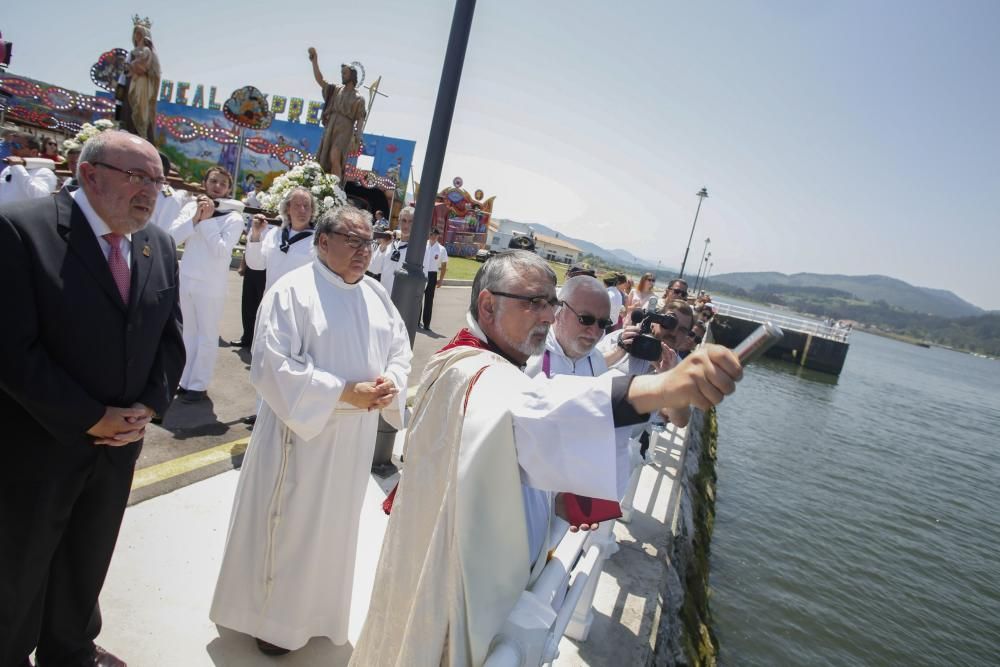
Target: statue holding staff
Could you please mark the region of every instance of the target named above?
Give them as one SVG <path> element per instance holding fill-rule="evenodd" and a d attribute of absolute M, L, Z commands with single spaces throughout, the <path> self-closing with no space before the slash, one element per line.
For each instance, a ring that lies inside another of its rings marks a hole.
<path fill-rule="evenodd" d="M 327 82 L 323 77 L 319 68 L 316 49 L 310 46 L 308 53 L 312 66 L 315 79 L 322 89 L 324 102 L 321 119 L 324 131 L 320 146 L 317 153 L 317 159 L 323 170 L 336 176 L 343 181 L 344 169 L 348 155 L 358 149 L 363 141 L 361 137 L 366 112 L 364 99 L 357 90 L 364 78 L 364 70 L 359 62 L 341 65 L 342 84 L 338 86 Z"/>

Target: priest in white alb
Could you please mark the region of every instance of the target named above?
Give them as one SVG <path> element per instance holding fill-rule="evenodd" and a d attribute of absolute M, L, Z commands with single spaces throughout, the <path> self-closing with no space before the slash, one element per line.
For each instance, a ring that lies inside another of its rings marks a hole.
<path fill-rule="evenodd" d="M 542 353 L 557 302 L 555 274 L 544 260 L 530 252 L 512 250 L 488 259 L 473 281 L 468 327 L 429 360 L 423 373 L 407 435 L 404 466 L 383 545 L 366 623 L 350 662 L 357 667 L 465 666 L 483 664 L 492 641 L 527 585 L 544 563 L 545 549 L 528 547 L 545 539 L 530 539 L 522 493 L 522 484 L 544 491 L 567 492 L 598 498 L 618 498 L 615 427 L 641 422 L 655 409 L 693 405 L 706 409 L 733 391 L 743 371 L 735 355 L 720 346 L 706 346 L 665 374 L 636 377 L 608 374 L 597 377 L 562 376 L 529 378 L 522 370 L 530 355 Z"/>
<path fill-rule="evenodd" d="M 214 623 L 251 635 L 262 652 L 275 656 L 304 646 L 311 637 L 327 637 L 335 644 L 346 644 L 360 512 L 370 473 L 379 413 L 400 429 L 411 357 L 406 327 L 383 287 L 365 274 L 372 247 L 371 215 L 349 206 L 325 213 L 315 228 L 315 260 L 281 277 L 264 296 L 258 313 L 252 352 L 251 381 L 263 403 L 244 459 L 220 573 L 210 614 Z"/>

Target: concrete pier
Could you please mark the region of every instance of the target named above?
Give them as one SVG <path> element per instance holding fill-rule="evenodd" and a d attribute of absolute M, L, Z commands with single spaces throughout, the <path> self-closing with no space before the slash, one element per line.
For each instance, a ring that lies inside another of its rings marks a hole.
<path fill-rule="evenodd" d="M 784 337 L 767 352 L 766 356 L 793 363 L 806 368 L 832 374 L 839 375 L 845 362 L 849 348 L 849 329 L 829 326 L 821 322 L 799 317 L 779 315 L 765 311 L 724 303 L 717 303 L 718 311 L 711 324 L 713 340 L 727 347 L 733 348 L 762 323 L 769 320 L 783 329 Z"/>

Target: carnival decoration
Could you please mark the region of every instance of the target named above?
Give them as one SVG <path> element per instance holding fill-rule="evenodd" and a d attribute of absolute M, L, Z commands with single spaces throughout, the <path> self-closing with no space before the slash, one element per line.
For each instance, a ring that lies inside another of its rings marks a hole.
<path fill-rule="evenodd" d="M 100 88 L 111 92 L 115 91 L 119 77 L 125 74 L 126 66 L 127 50 L 120 48 L 115 48 L 101 54 L 97 61 L 90 69 L 90 76 L 93 83 Z"/>
<path fill-rule="evenodd" d="M 434 226 L 444 230 L 444 241 L 447 246 L 449 254 L 455 256 L 472 256 L 485 245 L 495 196 L 484 200 L 484 192 L 478 188 L 473 196 L 463 188 L 464 182 L 460 176 L 452 180 L 452 187 L 446 188 L 437 194 L 433 220 Z"/>
<path fill-rule="evenodd" d="M 237 125 L 245 128 L 258 130 L 265 129 L 271 125 L 274 117 L 269 108 L 267 98 L 260 90 L 253 86 L 245 86 L 234 91 L 230 97 L 223 106 L 223 111 L 226 118 Z"/>
<path fill-rule="evenodd" d="M 291 189 L 298 187 L 305 187 L 311 191 L 318 203 L 315 218 L 332 209 L 346 204 L 347 197 L 336 176 L 325 173 L 317 162 L 310 160 L 296 166 L 286 173 L 275 178 L 271 186 L 266 192 L 257 194 L 257 198 L 264 210 L 277 213 L 280 202 Z"/>

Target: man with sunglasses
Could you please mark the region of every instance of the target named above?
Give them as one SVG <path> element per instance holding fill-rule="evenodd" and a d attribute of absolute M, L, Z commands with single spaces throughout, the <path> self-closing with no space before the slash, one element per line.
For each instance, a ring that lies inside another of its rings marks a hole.
<path fill-rule="evenodd" d="M 34 648 L 38 665 L 125 665 L 93 643 L 101 628 L 98 599 L 112 555 L 148 422 L 167 409 L 184 365 L 178 298 L 177 258 L 173 240 L 162 230 L 148 225 L 164 177 L 155 147 L 128 133 L 106 131 L 86 142 L 77 171 L 81 189 L 0 208 L 0 262 L 9 288 L 0 292 L 0 310 L 11 315 L 0 330 L 0 413 L 6 445 L 0 476 L 0 564 L 5 579 L 0 589 L 0 665 L 26 665 Z"/>
<path fill-rule="evenodd" d="M 366 274 L 374 241 L 370 214 L 348 205 L 323 214 L 314 232 L 315 259 L 283 276 L 267 291 L 259 309 L 253 345 L 250 379 L 262 402 L 243 465 L 210 618 L 218 624 L 256 637 L 258 649 L 268 655 L 279 655 L 304 646 L 312 636 L 325 636 L 338 646 L 347 643 L 360 512 L 370 474 L 380 413 L 397 428 L 401 427 L 411 355 L 408 334 L 402 318 L 382 287 Z"/>
<path fill-rule="evenodd" d="M 559 305 L 554 271 L 535 253 L 517 250 L 498 254 L 486 261 L 474 278 L 467 327 L 427 361 L 405 439 L 405 462 L 384 541 L 366 624 L 351 659 L 351 665 L 483 664 L 493 639 L 528 585 L 545 565 L 544 540 L 530 537 L 521 485 L 549 492 L 569 492 L 594 498 L 620 498 L 615 428 L 645 422 L 649 412 L 666 407 L 711 407 L 733 391 L 743 372 L 735 355 L 724 347 L 708 346 L 666 374 L 636 377 L 605 375 L 590 377 L 564 375 L 530 378 L 522 371 L 531 356 L 542 354 Z M 584 312 L 581 302 L 579 317 L 607 318 L 606 311 Z"/>
<path fill-rule="evenodd" d="M 666 288 L 664 295 L 664 299 L 668 301 L 677 299 L 682 300 L 686 300 L 688 296 L 688 283 L 684 280 L 679 278 L 671 281 Z"/>
<path fill-rule="evenodd" d="M 0 204 L 6 204 L 46 197 L 52 194 L 58 186 L 58 179 L 53 171 L 47 167 L 28 167 L 25 158 L 38 158 L 41 145 L 37 138 L 19 134 L 8 140 L 11 148 L 11 155 L 5 159 L 7 165 L 0 174 Z"/>

